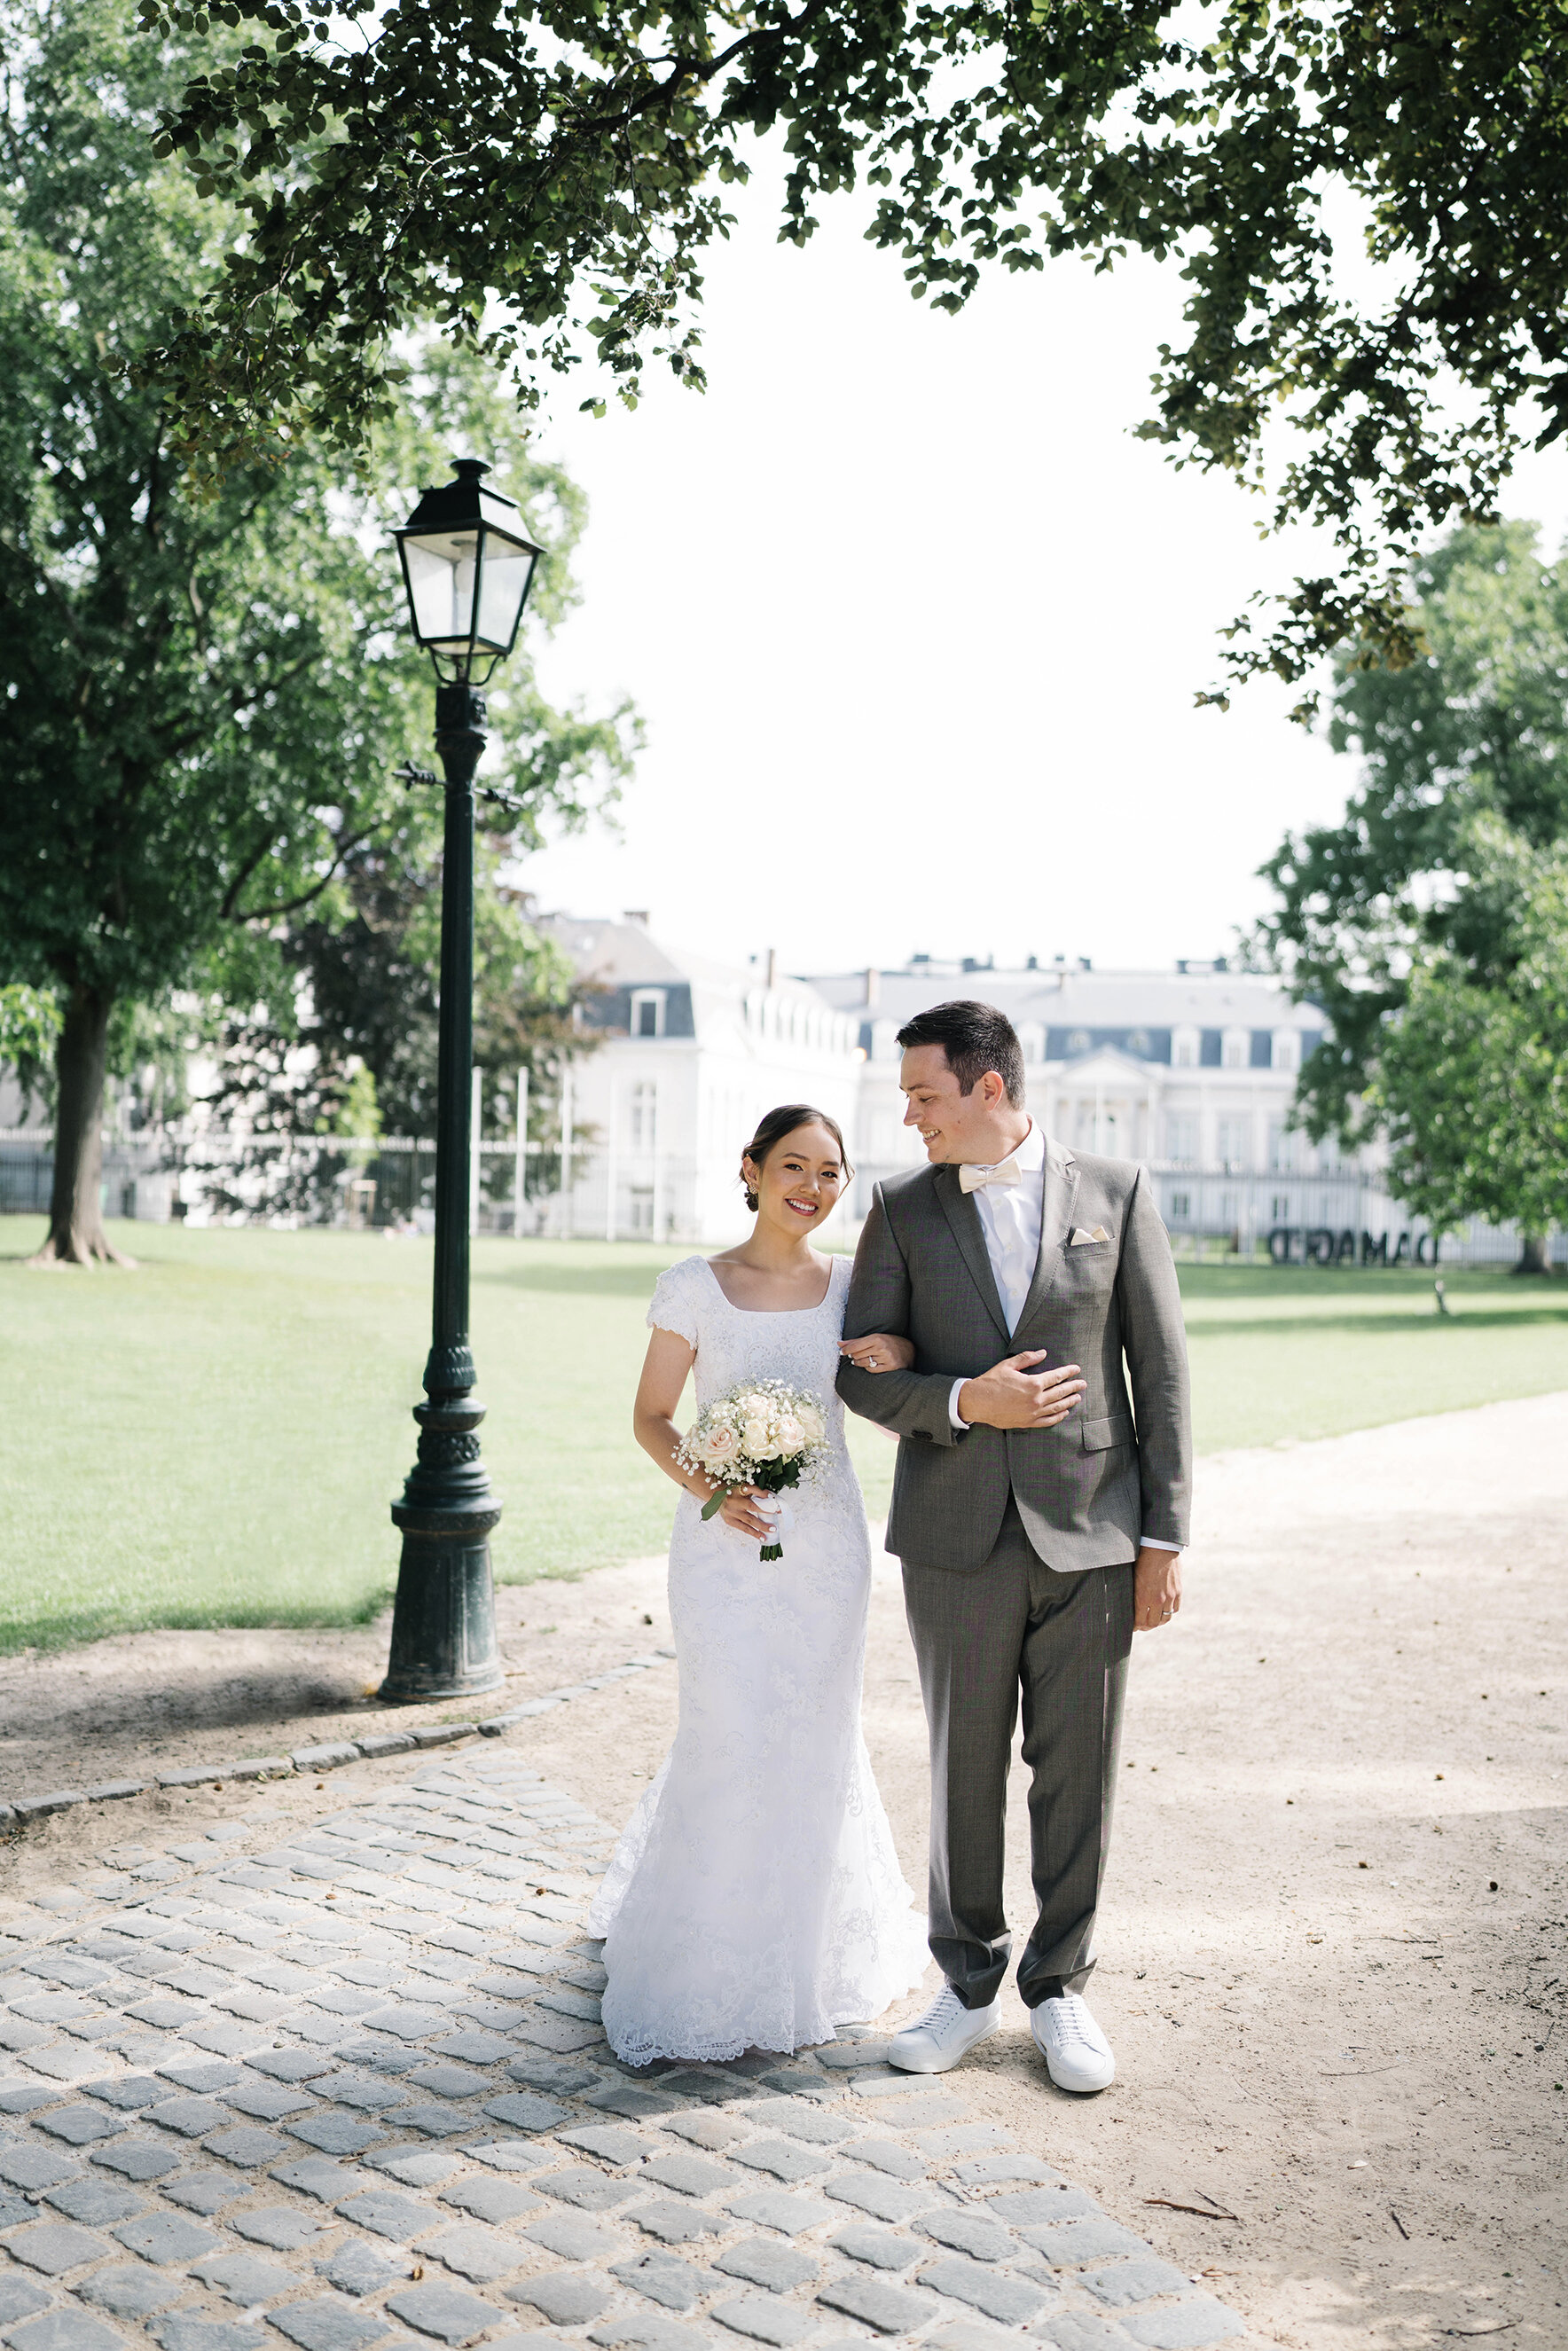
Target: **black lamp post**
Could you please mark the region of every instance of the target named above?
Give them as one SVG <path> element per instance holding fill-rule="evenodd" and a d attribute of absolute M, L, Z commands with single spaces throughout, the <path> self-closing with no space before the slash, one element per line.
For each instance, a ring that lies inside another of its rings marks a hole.
<path fill-rule="evenodd" d="M 455 460 L 455 481 L 426 491 L 397 536 L 414 637 L 432 655 L 437 675 L 435 741 L 445 780 L 440 992 L 433 1337 L 423 1382 L 427 1400 L 413 1410 L 420 1430 L 416 1463 L 391 1515 L 403 1537 L 388 1668 L 380 1694 L 387 1701 L 465 1698 L 498 1687 L 502 1680 L 495 1626 L 489 1537 L 502 1512 L 480 1457 L 477 1429 L 485 1410 L 473 1395 L 476 1374 L 468 1341 L 475 776 L 486 738 L 484 683 L 512 648 L 541 550 L 526 536 L 516 504 L 483 486 L 489 466 L 476 459 Z"/>

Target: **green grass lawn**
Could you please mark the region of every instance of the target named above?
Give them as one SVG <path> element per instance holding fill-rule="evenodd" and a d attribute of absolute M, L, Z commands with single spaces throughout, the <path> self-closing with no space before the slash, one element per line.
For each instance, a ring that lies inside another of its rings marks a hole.
<path fill-rule="evenodd" d="M 387 1508 L 413 1457 L 413 1404 L 428 1337 L 431 1244 L 341 1233 L 116 1227 L 140 1270 L 34 1272 L 22 1263 L 42 1237 L 41 1218 L 0 1222 L 0 1651 L 155 1625 L 329 1624 L 363 1620 L 390 1595 L 398 1553 Z M 1430 1275 L 1416 1271 L 1184 1267 L 1200 1451 L 1316 1436 L 1568 1386 L 1568 1286 L 1479 1270 L 1446 1271 L 1452 1317 L 1434 1314 Z M 493 1240 L 476 1243 L 472 1319 L 488 1462 L 507 1510 L 494 1543 L 497 1576 L 511 1582 L 568 1573 L 664 1547 L 673 1497 L 630 1437 L 630 1406 L 654 1273 L 683 1249 Z M 873 1427 L 852 1423 L 854 1451 L 873 1512 L 885 1509 L 894 1447 Z"/>

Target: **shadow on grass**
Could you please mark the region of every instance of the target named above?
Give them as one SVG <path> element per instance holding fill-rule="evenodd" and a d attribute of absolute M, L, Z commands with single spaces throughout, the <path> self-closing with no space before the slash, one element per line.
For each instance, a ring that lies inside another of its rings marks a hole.
<path fill-rule="evenodd" d="M 258 1631 L 343 1631 L 370 1624 L 392 1605 L 393 1589 L 390 1584 L 373 1590 L 356 1602 L 334 1605 L 325 1603 L 304 1604 L 290 1609 L 264 1611 L 252 1601 L 236 1598 L 232 1609 L 216 1603 L 198 1612 L 172 1605 L 141 1616 L 120 1611 L 64 1611 L 0 1622 L 0 1659 L 16 1656 L 26 1649 L 51 1652 L 111 1639 L 150 1633 Z"/>
<path fill-rule="evenodd" d="M 1467 1329 L 1503 1329 L 1520 1331 L 1536 1327 L 1568 1327 L 1568 1301 L 1558 1305 L 1489 1308 L 1463 1301 L 1448 1314 L 1354 1311 L 1302 1317 L 1290 1314 L 1206 1318 L 1197 1306 L 1185 1317 L 1189 1335 L 1217 1336 L 1261 1335 L 1298 1338 L 1309 1333 L 1339 1333 L 1352 1338 L 1379 1333 L 1415 1334 L 1424 1331 L 1458 1337 Z"/>
<path fill-rule="evenodd" d="M 1323 1266 L 1207 1263 L 1200 1266 L 1188 1259 L 1177 1259 L 1176 1270 L 1183 1294 L 1197 1297 L 1322 1296 L 1333 1290 L 1367 1297 L 1430 1294 L 1432 1280 L 1440 1277 L 1453 1294 L 1488 1293 L 1502 1297 L 1529 1297 L 1538 1290 L 1568 1291 L 1561 1268 L 1549 1276 L 1518 1276 L 1511 1264 L 1458 1264 L 1441 1262 L 1436 1267 L 1333 1265 Z"/>

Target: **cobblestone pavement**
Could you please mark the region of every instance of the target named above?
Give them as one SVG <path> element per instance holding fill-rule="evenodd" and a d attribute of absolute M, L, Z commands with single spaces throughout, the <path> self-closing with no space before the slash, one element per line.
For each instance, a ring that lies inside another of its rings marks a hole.
<path fill-rule="evenodd" d="M 1242 2336 L 1244 2323 L 973 2109 L 963 2073 L 927 2082 L 890 2071 L 870 2030 L 810 2056 L 630 2073 L 608 2052 L 598 2018 L 602 1970 L 582 1921 L 612 1833 L 503 1746 L 486 1745 L 434 1761 L 319 1821 L 286 1846 L 237 1859 L 225 1848 L 254 1833 L 219 1824 L 165 1851 L 125 1849 L 77 1896 L 11 1917 L 0 1948 L 0 2338 L 16 2351 L 104 2351 L 149 2339 L 162 2351 L 353 2351 L 588 2344 L 599 2351 L 848 2350 L 886 2338 L 964 2351 L 1029 2342 L 1072 2351 L 1186 2351 Z"/>

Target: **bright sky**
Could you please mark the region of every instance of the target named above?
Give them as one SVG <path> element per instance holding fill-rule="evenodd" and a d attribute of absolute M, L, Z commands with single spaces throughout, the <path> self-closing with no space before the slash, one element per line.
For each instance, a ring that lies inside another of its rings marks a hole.
<path fill-rule="evenodd" d="M 803 254 L 774 243 L 767 198 L 755 188 L 740 196 L 741 227 L 708 273 L 706 397 L 655 377 L 637 413 L 578 418 L 563 399 L 541 436 L 589 490 L 593 512 L 579 565 L 586 600 L 540 663 L 546 690 L 599 705 L 628 691 L 646 718 L 650 744 L 622 808 L 622 829 L 553 845 L 519 874 L 545 906 L 595 916 L 646 906 L 658 933 L 732 960 L 776 946 L 789 970 L 900 963 L 911 954 L 1092 956 L 1097 965 L 1155 966 L 1224 950 L 1267 901 L 1255 870 L 1288 828 L 1338 813 L 1354 769 L 1286 719 L 1292 693 L 1254 684 L 1224 714 L 1193 708 L 1194 691 L 1217 678 L 1218 632 L 1257 588 L 1290 579 L 1288 552 L 1256 535 L 1263 507 L 1221 478 L 1173 470 L 1156 446 L 1133 439 L 1159 341 L 1176 328 L 1181 287 L 1175 271 L 1135 261 L 1100 279 L 1073 261 L 1016 280 L 996 277 L 956 321 L 910 302 L 897 259 L 862 242 L 863 199 L 846 200 Z"/>

